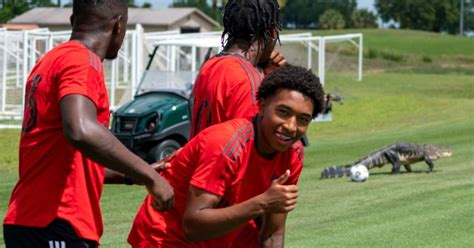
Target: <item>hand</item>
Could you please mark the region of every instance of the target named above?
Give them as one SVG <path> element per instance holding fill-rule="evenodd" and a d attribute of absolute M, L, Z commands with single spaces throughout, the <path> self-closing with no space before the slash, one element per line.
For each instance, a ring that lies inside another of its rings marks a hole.
<path fill-rule="evenodd" d="M 159 211 L 166 211 L 171 209 L 174 205 L 174 193 L 173 189 L 166 180 L 162 178 L 159 174 L 156 174 L 153 181 L 152 185 L 146 185 L 146 187 L 153 199 L 152 206 Z"/>
<path fill-rule="evenodd" d="M 151 163 L 152 168 L 154 168 L 157 173 L 158 171 L 158 173 L 167 169 L 171 167 L 171 163 L 170 162 L 176 155 L 176 154 L 180 152 L 182 148 L 179 148 L 179 149 L 167 155 L 166 157 L 159 161 L 152 164 Z"/>
<path fill-rule="evenodd" d="M 175 156 L 182 148 L 179 148 L 179 149 L 171 153 L 161 160 L 150 165 L 157 173 L 161 172 L 171 167 L 171 163 L 170 162 Z M 141 181 L 139 181 L 132 178 L 133 184 L 138 185 L 143 185 L 145 184 Z"/>
<path fill-rule="evenodd" d="M 273 180 L 273 181 L 269 188 L 260 196 L 263 198 L 264 208 L 266 213 L 286 213 L 292 211 L 296 206 L 297 199 L 298 195 L 298 187 L 295 185 L 283 185 L 287 180 L 289 178 L 290 172 L 288 169 L 286 172 L 277 179 Z"/>
<path fill-rule="evenodd" d="M 283 65 L 287 64 L 287 62 L 282 53 L 279 51 L 275 49 L 274 49 L 271 54 L 270 57 L 272 64 L 279 66 L 283 66 Z"/>
<path fill-rule="evenodd" d="M 269 60 L 270 62 L 263 68 L 264 74 L 265 75 L 269 74 L 271 72 L 277 68 L 287 64 L 287 62 L 282 53 L 279 51 L 275 49 L 274 49 L 271 54 Z"/>

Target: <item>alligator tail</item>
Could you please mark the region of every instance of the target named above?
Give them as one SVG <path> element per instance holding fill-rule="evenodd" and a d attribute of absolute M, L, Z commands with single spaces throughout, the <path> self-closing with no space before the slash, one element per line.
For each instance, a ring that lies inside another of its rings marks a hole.
<path fill-rule="evenodd" d="M 345 165 L 347 166 L 334 166 L 328 167 L 322 170 L 320 179 L 331 178 L 335 178 L 347 176 L 350 176 L 350 165 Z"/>

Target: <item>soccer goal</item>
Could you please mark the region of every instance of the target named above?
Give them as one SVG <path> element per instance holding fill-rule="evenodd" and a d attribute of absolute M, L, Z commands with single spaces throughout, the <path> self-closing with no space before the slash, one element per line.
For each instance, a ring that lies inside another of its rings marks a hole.
<path fill-rule="evenodd" d="M 141 80 L 150 68 L 156 71 L 186 71 L 197 72 L 204 61 L 211 56 L 219 52 L 222 48 L 220 32 L 181 34 L 177 31 L 171 31 L 147 33 L 138 24 L 134 30 L 128 30 L 122 47 L 116 60 L 104 62 L 105 78 L 109 94 L 109 100 L 112 110 L 132 99 Z M 57 45 L 69 39 L 70 31 L 51 32 L 47 29 L 40 29 L 25 31 L 10 31 L 0 28 L 0 128 L 20 127 L 23 112 L 25 84 L 29 73 L 33 67 L 43 55 Z M 350 34 L 331 36 L 315 36 L 310 33 L 282 34 L 277 48 L 282 52 L 289 63 L 306 67 L 313 70 L 317 74 L 324 86 L 327 73 L 340 72 L 341 57 L 350 57 L 349 71 L 353 71 L 357 80 L 362 80 L 362 34 Z M 335 45 L 345 44 L 342 49 L 334 49 Z M 150 55 L 158 58 L 150 62 Z"/>

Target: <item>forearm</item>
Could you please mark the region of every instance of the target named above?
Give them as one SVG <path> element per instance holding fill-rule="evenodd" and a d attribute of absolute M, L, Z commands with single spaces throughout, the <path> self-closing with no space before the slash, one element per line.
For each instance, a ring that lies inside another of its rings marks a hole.
<path fill-rule="evenodd" d="M 206 240 L 220 237 L 244 225 L 253 219 L 265 213 L 264 207 L 259 196 L 258 196 L 238 204 L 223 208 L 207 208 L 198 210 L 190 215 L 185 214 L 183 222 L 183 228 L 187 237 L 191 241 Z"/>
<path fill-rule="evenodd" d="M 272 248 L 279 248 L 284 247 L 285 226 L 287 213 L 283 214 L 273 214 L 265 215 L 263 219 L 263 224 L 260 231 L 259 238 L 259 247 Z"/>
<path fill-rule="evenodd" d="M 105 184 L 133 184 L 133 182 L 130 177 L 126 176 L 123 174 L 119 172 L 106 168 L 105 172 L 104 181 Z"/>
<path fill-rule="evenodd" d="M 156 174 L 154 170 L 145 162 L 126 148 L 108 129 L 96 123 L 91 122 L 89 123 L 82 123 L 82 130 L 87 130 L 87 132 L 76 132 L 74 136 L 70 135 L 69 139 L 71 144 L 86 156 L 104 166 L 116 172 L 118 172 L 144 182 L 149 183 Z M 114 173 L 109 173 L 110 178 L 106 178 L 108 182 L 118 180 L 119 175 Z"/>
<path fill-rule="evenodd" d="M 284 233 L 274 233 L 270 235 L 259 240 L 259 247 L 264 248 L 280 248 L 284 247 Z"/>

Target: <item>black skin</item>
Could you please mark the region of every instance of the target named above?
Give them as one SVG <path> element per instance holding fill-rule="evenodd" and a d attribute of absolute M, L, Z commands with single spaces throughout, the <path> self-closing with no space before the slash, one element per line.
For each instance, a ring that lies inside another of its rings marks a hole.
<path fill-rule="evenodd" d="M 155 169 L 130 151 L 105 127 L 96 120 L 96 105 L 88 98 L 78 94 L 72 94 L 64 97 L 60 102 L 60 109 L 63 122 L 64 135 L 71 144 L 89 158 L 108 168 L 104 179 L 105 183 L 118 183 L 123 180 L 123 174 L 131 177 L 135 183 L 144 184 L 154 200 L 153 206 L 162 212 L 171 209 L 174 204 L 174 193 L 172 187 L 157 173 Z M 112 16 L 108 13 L 95 13 L 86 17 L 76 16 L 71 16 L 71 23 L 73 30 L 70 40 L 76 40 L 81 42 L 90 50 L 99 56 L 101 60 L 116 58 L 126 32 L 127 10 L 123 9 L 119 15 Z"/>
<path fill-rule="evenodd" d="M 266 73 L 270 72 L 272 67 L 277 67 L 286 64 L 287 62 L 283 56 L 279 51 L 275 50 L 276 41 L 277 41 L 278 32 L 274 27 L 272 34 L 273 40 L 270 41 L 269 44 L 264 44 L 263 38 L 260 39 L 251 44 L 249 49 L 247 50 L 249 46 L 249 42 L 245 40 L 236 40 L 233 44 L 229 44 L 224 51 L 229 53 L 233 53 L 240 54 L 246 58 L 250 62 L 255 66 L 264 69 Z"/>

